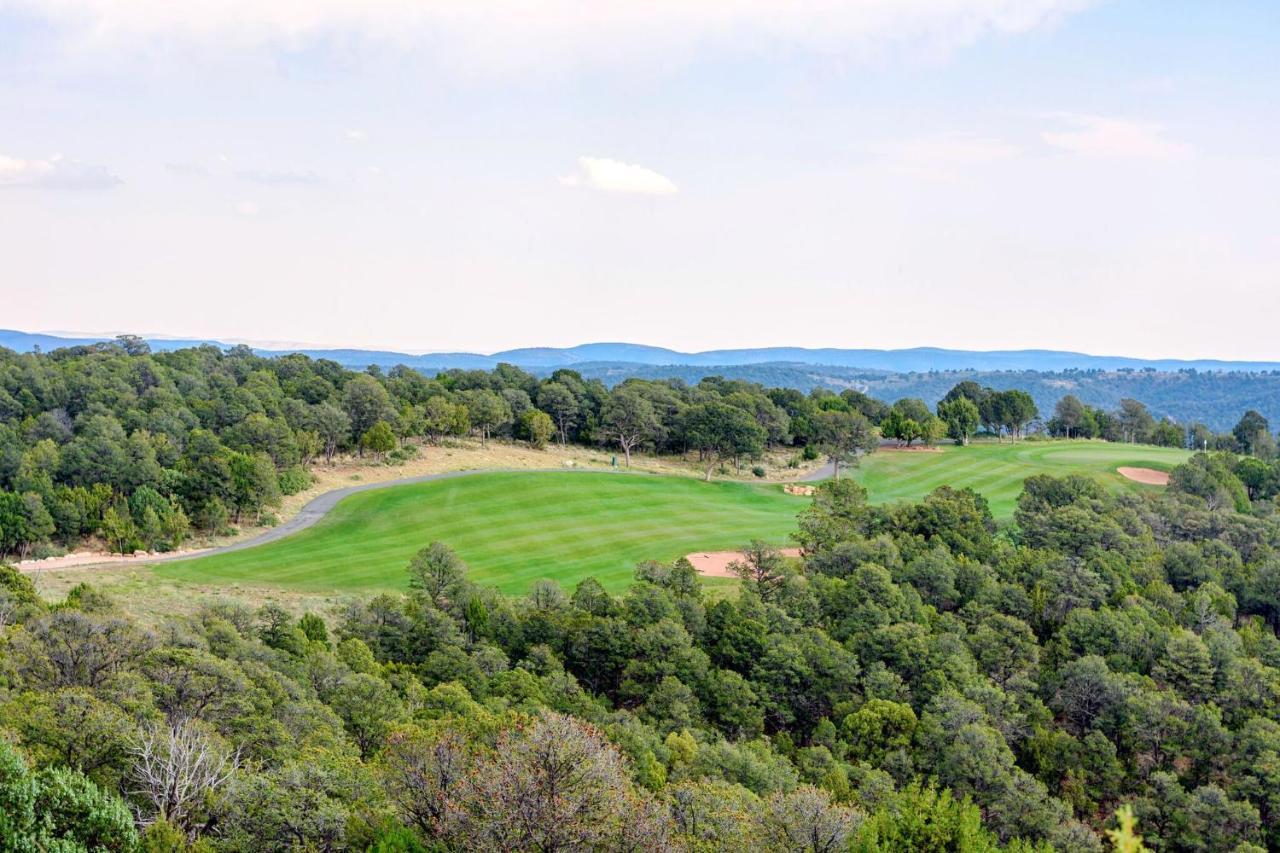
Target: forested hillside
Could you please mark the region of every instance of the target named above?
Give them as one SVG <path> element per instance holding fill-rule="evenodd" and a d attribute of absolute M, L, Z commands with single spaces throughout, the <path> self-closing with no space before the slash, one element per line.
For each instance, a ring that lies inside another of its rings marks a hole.
<path fill-rule="evenodd" d="M 22 575 L 0 569 L 0 848 L 133 850 L 140 830 L 149 850 L 932 850 L 1097 850 L 1117 808 L 1131 804 L 1150 850 L 1243 852 L 1280 847 L 1280 524 L 1271 501 L 1251 501 L 1229 458 L 1200 456 L 1177 470 L 1169 494 L 1108 495 L 1087 479 L 1036 477 L 1028 482 L 1013 527 L 998 532 L 981 497 L 943 487 L 919 503 L 877 509 L 850 480 L 825 483 L 801 518 L 797 564 L 760 545 L 747 549 L 737 595 L 710 601 L 688 563 L 642 564 L 626 596 L 612 598 L 590 579 L 567 591 L 547 581 L 517 601 L 470 584 L 465 567 L 444 543 L 427 543 L 407 567 L 411 592 L 348 602 L 332 613 L 303 615 L 214 601 L 155 627 L 131 623 L 103 594 L 84 586 L 53 607 L 38 600 Z"/>
<path fill-rule="evenodd" d="M 1002 390 L 963 380 L 944 392 L 936 409 L 919 398 L 901 397 L 892 406 L 856 390 L 803 392 L 712 376 L 690 386 L 677 379 L 627 381 L 611 387 L 566 369 L 541 378 L 507 364 L 485 370 L 453 370 L 431 378 L 405 367 L 354 372 L 328 361 L 297 355 L 265 359 L 242 347 L 224 351 L 211 346 L 156 353 L 135 337 L 25 356 L 0 349 L 0 554 L 25 558 L 98 536 L 114 551 L 178 549 L 193 531 L 223 534 L 244 523 L 272 522 L 282 495 L 299 492 L 310 484 L 309 466 L 347 452 L 394 463 L 455 436 L 500 437 L 540 447 L 551 441 L 615 448 L 626 465 L 637 451 L 685 456 L 709 479 L 720 470 L 748 476 L 766 448 L 794 448 L 794 456 L 845 463 L 875 449 L 881 439 L 931 443 L 947 437 L 963 442 L 979 431 L 1016 438 L 1040 429 L 1059 435 L 1249 452 L 1261 458 L 1270 481 L 1275 444 L 1268 419 L 1250 411 L 1229 434 L 1157 419 L 1141 401 L 1126 398 L 1111 408 L 1089 406 L 1070 393 L 1046 409 L 1023 389 Z"/>

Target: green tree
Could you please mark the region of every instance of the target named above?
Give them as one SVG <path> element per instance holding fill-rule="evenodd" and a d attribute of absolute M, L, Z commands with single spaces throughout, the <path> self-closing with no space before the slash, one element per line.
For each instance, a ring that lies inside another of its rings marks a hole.
<path fill-rule="evenodd" d="M 966 397 L 958 397 L 950 401 L 946 400 L 939 402 L 937 409 L 937 415 L 945 423 L 949 436 L 959 444 L 968 446 L 970 438 L 977 430 L 980 422 L 978 407 L 973 401 Z"/>
<path fill-rule="evenodd" d="M 1274 447 L 1274 443 L 1267 440 L 1271 439 L 1269 422 L 1264 416 L 1255 410 L 1249 409 L 1241 418 L 1232 431 L 1241 449 L 1244 453 L 1252 455 L 1256 454 L 1260 446 Z"/>
<path fill-rule="evenodd" d="M 449 546 L 441 542 L 434 541 L 416 553 L 408 565 L 410 589 L 439 608 L 445 608 L 457 602 L 458 596 L 465 586 L 466 564 Z"/>
<path fill-rule="evenodd" d="M 371 451 L 379 459 L 396 447 L 397 438 L 387 422 L 379 420 L 360 436 L 360 449 Z"/>
<path fill-rule="evenodd" d="M 812 421 L 817 445 L 833 467 L 833 477 L 838 480 L 841 464 L 856 465 L 860 454 L 869 454 L 878 447 L 879 435 L 868 419 L 858 412 L 827 411 L 816 414 Z"/>
<path fill-rule="evenodd" d="M 555 426 L 550 416 L 538 409 L 530 408 L 521 414 L 519 420 L 519 432 L 535 449 L 543 449 L 555 431 Z"/>
<path fill-rule="evenodd" d="M 627 466 L 630 467 L 632 450 L 653 438 L 660 426 L 657 415 L 651 403 L 634 389 L 623 386 L 612 394 L 602 410 L 602 420 L 607 433 L 623 449 Z"/>

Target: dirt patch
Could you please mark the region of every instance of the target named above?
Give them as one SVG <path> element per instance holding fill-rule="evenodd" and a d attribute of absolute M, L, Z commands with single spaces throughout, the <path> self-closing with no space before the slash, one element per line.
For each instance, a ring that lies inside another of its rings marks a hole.
<path fill-rule="evenodd" d="M 813 496 L 816 492 L 816 487 L 812 486 L 795 484 L 788 484 L 784 486 L 784 492 L 791 495 L 802 496 Z"/>
<path fill-rule="evenodd" d="M 728 568 L 730 563 L 742 560 L 744 555 L 737 551 L 720 551 L 716 552 L 703 552 L 688 554 L 686 558 L 700 574 L 710 577 L 736 577 Z M 786 557 L 800 557 L 800 549 L 796 548 L 779 549 L 781 554 Z"/>
<path fill-rule="evenodd" d="M 882 445 L 879 449 L 880 452 L 909 452 L 914 453 L 918 452 L 941 453 L 943 449 L 935 446 L 915 445 L 911 446 L 901 445 Z"/>
<path fill-rule="evenodd" d="M 100 552 L 76 552 L 59 556 L 21 561 L 15 565 L 20 570 L 26 572 L 38 572 L 46 570 L 58 570 L 82 566 L 99 565 L 140 563 L 160 557 L 196 556 L 211 550 L 206 548 L 192 549 L 161 553 L 136 552 L 132 554 L 123 555 Z"/>
<path fill-rule="evenodd" d="M 1142 484 L 1167 486 L 1171 477 L 1168 472 L 1142 467 L 1131 467 L 1123 466 L 1116 469 L 1119 474 L 1128 479 Z"/>

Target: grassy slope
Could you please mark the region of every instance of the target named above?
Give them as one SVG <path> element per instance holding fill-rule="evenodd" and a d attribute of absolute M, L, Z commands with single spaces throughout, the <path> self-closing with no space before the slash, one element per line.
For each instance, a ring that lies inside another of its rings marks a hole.
<path fill-rule="evenodd" d="M 873 500 L 880 502 L 919 498 L 938 486 L 971 487 L 986 496 L 997 519 L 1011 516 L 1024 479 L 1035 474 L 1065 475 L 1071 473 L 1088 474 L 1111 488 L 1135 490 L 1158 488 L 1139 484 L 1121 477 L 1115 468 L 1129 466 L 1168 470 L 1190 457 L 1187 451 L 1138 445 L 1112 444 L 1100 441 L 1025 441 L 1016 443 L 975 443 L 966 448 L 943 446 L 940 452 L 879 452 L 867 459 L 854 473 L 855 478 L 867 488 Z"/>
<path fill-rule="evenodd" d="M 591 574 L 615 592 L 629 585 L 636 562 L 647 558 L 669 560 L 696 550 L 735 548 L 756 537 L 784 544 L 806 499 L 785 495 L 780 487 L 722 482 L 704 483 L 690 478 L 637 475 L 555 472 L 551 473 L 492 473 L 366 492 L 346 498 L 319 524 L 288 538 L 259 547 L 201 559 L 157 566 L 156 573 L 166 577 L 316 589 L 348 590 L 404 587 L 406 564 L 413 553 L 434 538 L 449 544 L 470 564 L 472 581 L 516 595 L 525 592 L 533 581 L 547 576 L 568 586 Z"/>
<path fill-rule="evenodd" d="M 211 557 L 156 566 L 155 573 L 163 577 L 217 584 L 237 583 L 315 591 L 403 588 L 408 557 L 433 538 L 449 543 L 470 564 L 473 581 L 519 595 L 536 579 L 550 577 L 568 586 L 592 574 L 614 592 L 630 584 L 634 563 L 644 559 L 671 559 L 691 551 L 735 548 L 755 537 L 784 544 L 806 500 L 785 495 L 780 486 L 721 482 L 706 484 L 690 478 L 574 472 L 530 473 L 485 474 L 366 492 L 345 499 L 318 525 L 276 543 Z M 976 444 L 968 448 L 947 447 L 941 452 L 885 452 L 872 455 L 855 473 L 877 502 L 919 498 L 939 485 L 971 486 L 987 496 L 998 519 L 1010 516 L 1023 479 L 1036 473 L 1087 473 L 1114 488 L 1146 489 L 1113 473 L 1122 464 L 1168 469 L 1188 456 L 1180 451 L 1093 442 L 1024 442 L 1017 444 Z"/>

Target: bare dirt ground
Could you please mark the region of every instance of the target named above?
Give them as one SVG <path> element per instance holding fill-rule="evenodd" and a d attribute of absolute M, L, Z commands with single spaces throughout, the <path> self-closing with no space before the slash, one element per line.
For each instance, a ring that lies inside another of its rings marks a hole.
<path fill-rule="evenodd" d="M 741 552 L 735 551 L 696 552 L 685 556 L 700 574 L 710 577 L 721 577 L 730 578 L 735 576 L 729 569 L 730 563 L 742 560 L 744 556 Z M 796 548 L 779 549 L 782 556 L 794 558 L 800 556 L 800 549 Z"/>
<path fill-rule="evenodd" d="M 1128 479 L 1142 484 L 1167 486 L 1170 479 L 1170 473 L 1149 468 L 1121 466 L 1116 469 L 1119 474 Z"/>
<path fill-rule="evenodd" d="M 910 446 L 902 445 L 882 445 L 878 448 L 880 452 L 922 452 L 941 453 L 942 449 L 936 446 L 914 445 Z"/>

